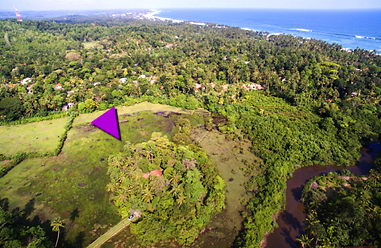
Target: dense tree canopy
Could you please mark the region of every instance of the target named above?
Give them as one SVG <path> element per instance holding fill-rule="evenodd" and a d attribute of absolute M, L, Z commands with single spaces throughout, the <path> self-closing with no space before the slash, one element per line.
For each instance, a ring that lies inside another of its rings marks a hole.
<path fill-rule="evenodd" d="M 350 174 L 342 174 L 330 173 L 329 175 L 316 178 L 310 181 L 305 188 L 303 194 L 303 201 L 306 208 L 307 219 L 306 220 L 306 234 L 299 240 L 307 247 L 337 247 L 360 246 L 370 246 L 379 247 L 381 244 L 380 232 L 381 234 L 381 197 L 380 193 L 381 181 L 380 167 L 372 171 L 369 177 L 356 177 Z M 315 187 L 311 187 L 311 183 L 314 183 Z"/>
<path fill-rule="evenodd" d="M 109 167 L 108 172 L 112 181 L 107 188 L 113 193 L 113 200 L 123 218 L 135 213 L 137 220 L 131 226 L 131 232 L 138 235 L 143 244 L 147 244 L 169 239 L 174 239 L 181 244 L 190 244 L 196 239 L 202 229 L 215 213 L 219 212 L 224 206 L 224 182 L 216 173 L 215 169 L 204 152 L 193 146 L 177 145 L 171 142 L 159 133 L 153 133 L 150 141 L 135 145 L 129 144 L 125 145 L 124 151 L 109 158 Z"/>
<path fill-rule="evenodd" d="M 10 211 L 6 201 L 2 200 L 0 204 L 0 246 L 6 248 L 20 248 L 24 247 L 33 248 L 49 248 L 53 247 L 44 230 L 41 226 L 34 225 L 27 220 L 24 213 L 17 211 Z"/>

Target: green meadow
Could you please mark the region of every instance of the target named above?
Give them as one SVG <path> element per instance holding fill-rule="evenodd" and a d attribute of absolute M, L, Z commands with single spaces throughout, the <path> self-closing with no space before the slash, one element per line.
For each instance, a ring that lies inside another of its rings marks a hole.
<path fill-rule="evenodd" d="M 0 153 L 7 156 L 11 156 L 21 152 L 53 152 L 57 146 L 59 141 L 60 136 L 64 133 L 64 128 L 69 118 L 61 118 L 59 119 L 49 120 L 37 122 L 14 126 L 0 126 Z"/>
<path fill-rule="evenodd" d="M 161 112 L 170 112 L 187 114 L 188 113 L 192 113 L 192 111 L 186 110 L 179 108 L 167 105 L 159 104 L 155 104 L 147 102 L 143 102 L 130 106 L 124 106 L 116 107 L 120 119 L 121 114 L 122 115 L 130 115 L 145 111 L 154 113 Z M 86 114 L 82 114 L 76 118 L 72 126 L 76 126 L 90 123 L 93 120 L 105 112 L 103 111 L 97 111 L 92 113 Z"/>

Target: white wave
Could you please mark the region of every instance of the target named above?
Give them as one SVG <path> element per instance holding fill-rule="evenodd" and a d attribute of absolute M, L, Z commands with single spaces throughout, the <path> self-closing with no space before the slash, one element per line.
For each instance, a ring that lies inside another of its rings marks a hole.
<path fill-rule="evenodd" d="M 282 35 L 284 33 L 271 33 L 267 35 L 267 37 L 274 36 Z"/>
<path fill-rule="evenodd" d="M 293 30 L 303 32 L 311 32 L 313 31 L 309 29 L 299 28 L 295 28 L 290 30 Z"/>
<path fill-rule="evenodd" d="M 376 38 L 375 37 L 371 37 L 359 35 L 355 35 L 355 38 L 360 39 L 366 39 L 375 40 Z"/>
<path fill-rule="evenodd" d="M 239 28 L 242 30 L 249 31 L 258 32 L 258 30 L 250 28 Z"/>
<path fill-rule="evenodd" d="M 207 24 L 200 22 L 189 22 L 189 24 L 201 26 L 206 26 Z"/>

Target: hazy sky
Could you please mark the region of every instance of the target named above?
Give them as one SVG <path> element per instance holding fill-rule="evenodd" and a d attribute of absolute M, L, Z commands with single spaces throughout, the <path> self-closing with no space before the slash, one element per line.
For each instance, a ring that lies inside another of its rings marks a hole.
<path fill-rule="evenodd" d="M 82 10 L 97 9 L 114 9 L 137 8 L 280 8 L 303 9 L 346 9 L 369 8 L 381 8 L 381 0 L 0 0 L 0 10 L 10 10 L 14 4 L 19 10 L 71 10 L 78 9 Z"/>

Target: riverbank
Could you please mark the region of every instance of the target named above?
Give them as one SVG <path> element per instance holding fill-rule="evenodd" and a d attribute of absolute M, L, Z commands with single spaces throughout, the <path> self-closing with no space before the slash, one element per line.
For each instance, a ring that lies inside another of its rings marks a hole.
<path fill-rule="evenodd" d="M 286 204 L 285 209 L 278 214 L 277 219 L 278 228 L 277 228 L 272 232 L 265 236 L 263 243 L 263 247 L 269 248 L 288 247 L 298 247 L 298 244 L 295 239 L 304 232 L 304 223 L 305 218 L 304 207 L 301 201 L 302 193 L 304 186 L 311 178 L 331 172 L 341 171 L 346 169 L 352 172 L 354 175 L 359 176 L 367 175 L 374 165 L 373 161 L 381 151 L 381 143 L 373 143 L 369 145 L 369 149 L 362 149 L 361 156 L 357 165 L 349 167 L 331 166 L 310 166 L 301 168 L 296 170 L 291 178 L 287 181 L 286 200 Z"/>

